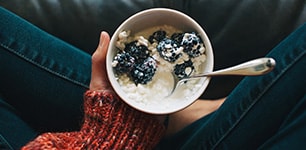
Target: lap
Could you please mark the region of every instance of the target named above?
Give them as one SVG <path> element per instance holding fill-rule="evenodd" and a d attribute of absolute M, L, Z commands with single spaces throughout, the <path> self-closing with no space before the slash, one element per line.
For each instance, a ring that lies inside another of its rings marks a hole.
<path fill-rule="evenodd" d="M 82 114 L 83 94 L 88 88 L 91 71 L 91 56 L 75 47 L 41 30 L 23 19 L 0 7 L 0 69 L 0 94 L 4 97 L 5 102 L 18 111 L 18 116 L 28 123 L 33 129 L 38 130 L 50 131 L 57 130 L 69 130 L 78 129 L 79 125 L 82 120 Z"/>
<path fill-rule="evenodd" d="M 160 146 L 166 148 L 173 148 L 174 144 L 178 148 L 186 149 L 191 148 L 212 149 L 216 148 L 221 149 L 227 148 L 232 149 L 250 149 L 257 148 L 269 141 L 269 138 L 279 133 L 279 129 L 283 126 L 287 126 L 284 121 L 305 116 L 297 114 L 292 116 L 288 115 L 297 109 L 301 111 L 306 111 L 299 104 L 306 100 L 303 98 L 306 92 L 305 86 L 306 84 L 304 77 L 306 73 L 306 60 L 305 56 L 306 50 L 306 24 L 298 29 L 271 51 L 268 56 L 276 59 L 277 64 L 275 69 L 270 73 L 263 76 L 253 77 L 246 77 L 235 89 L 219 109 L 213 113 L 195 122 L 181 131 L 175 136 L 168 138 L 161 142 Z M 299 136 L 295 136 L 295 143 L 303 144 Z"/>

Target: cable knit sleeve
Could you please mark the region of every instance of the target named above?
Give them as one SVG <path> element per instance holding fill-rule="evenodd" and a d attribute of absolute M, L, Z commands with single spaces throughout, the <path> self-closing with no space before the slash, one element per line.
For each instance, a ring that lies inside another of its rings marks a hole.
<path fill-rule="evenodd" d="M 165 133 L 165 126 L 150 115 L 140 112 L 130 107 L 121 100 L 116 95 L 106 91 L 87 91 L 84 95 L 84 122 L 80 131 L 57 133 L 45 133 L 39 136 L 22 148 L 23 150 L 44 149 L 120 149 L 153 149 Z"/>

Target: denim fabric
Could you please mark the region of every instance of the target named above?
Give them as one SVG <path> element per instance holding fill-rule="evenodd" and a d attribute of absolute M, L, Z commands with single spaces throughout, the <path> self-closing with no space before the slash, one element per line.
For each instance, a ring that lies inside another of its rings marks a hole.
<path fill-rule="evenodd" d="M 13 14 L 0 8 L 0 124 L 0 149 L 17 149 L 41 132 L 50 131 L 64 131 L 78 129 L 82 118 L 82 94 L 88 87 L 90 79 L 91 67 L 90 56 L 82 51 L 39 29 Z M 288 149 L 305 147 L 304 144 L 306 132 L 305 79 L 306 64 L 305 54 L 306 26 L 304 25 L 282 42 L 268 55 L 276 59 L 277 65 L 273 72 L 260 77 L 246 77 L 230 95 L 220 109 L 200 119 L 172 137 L 163 140 L 159 145 L 160 149 L 265 149 Z"/>
<path fill-rule="evenodd" d="M 88 88 L 91 72 L 91 56 L 76 48 L 54 37 L 30 24 L 24 20 L 9 12 L 0 7 L 0 85 L 0 95 L 3 97 L 1 103 L 8 103 L 0 106 L 0 116 L 7 116 L 10 118 L 15 118 L 17 114 L 20 121 L 24 120 L 29 127 L 34 131 L 40 132 L 49 131 L 60 131 L 75 130 L 79 128 L 83 114 L 82 115 L 83 94 Z M 0 138 L 2 142 L 5 141 L 12 144 L 11 147 L 15 148 L 25 144 L 22 136 L 13 140 L 10 136 L 14 134 L 9 127 L 20 128 L 25 128 L 23 123 L 18 123 L 19 120 L 8 119 L 0 117 Z M 26 130 L 23 132 L 15 131 L 19 134 L 27 134 Z M 8 105 L 14 109 L 7 109 Z M 31 135 L 25 140 L 29 141 Z"/>
<path fill-rule="evenodd" d="M 274 58 L 277 63 L 276 68 L 270 73 L 262 76 L 250 77 L 246 77 L 235 89 L 228 97 L 220 109 L 190 125 L 177 134 L 171 137 L 165 138 L 159 145 L 160 149 L 229 149 L 233 150 L 268 149 L 295 149 L 306 148 L 305 142 L 306 136 L 306 99 L 305 95 L 306 91 L 306 82 L 305 78 L 306 74 L 306 24 L 303 25 L 270 52 L 268 56 Z"/>
<path fill-rule="evenodd" d="M 25 143 L 26 143 L 31 139 L 37 136 L 37 133 L 22 120 L 18 117 L 18 114 L 14 108 L 5 102 L 0 97 L 0 150 L 12 149 L 16 149 L 16 148 L 21 146 Z"/>

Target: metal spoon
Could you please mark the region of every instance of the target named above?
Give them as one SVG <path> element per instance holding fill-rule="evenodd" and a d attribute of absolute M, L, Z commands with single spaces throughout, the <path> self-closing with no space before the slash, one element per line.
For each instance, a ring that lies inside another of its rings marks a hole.
<path fill-rule="evenodd" d="M 179 79 L 172 71 L 172 73 L 174 80 L 174 85 L 172 90 L 169 95 L 169 96 L 174 92 L 177 87 L 186 81 L 191 79 L 204 77 L 211 76 L 216 76 L 231 75 L 248 76 L 252 76 L 261 75 L 265 74 L 269 72 L 275 67 L 276 63 L 274 59 L 272 58 L 260 58 L 252 60 L 251 60 L 235 66 L 228 68 L 220 70 L 207 73 L 189 76 Z"/>

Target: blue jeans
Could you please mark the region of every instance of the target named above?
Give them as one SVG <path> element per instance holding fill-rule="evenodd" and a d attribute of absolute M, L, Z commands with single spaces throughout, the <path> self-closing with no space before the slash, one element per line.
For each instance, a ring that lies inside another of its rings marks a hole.
<path fill-rule="evenodd" d="M 52 36 L 4 9 L 0 8 L 0 131 L 0 149 L 17 149 L 34 138 L 41 132 L 52 131 L 62 131 L 77 130 L 81 123 L 83 114 L 82 109 L 82 95 L 88 88 L 91 71 L 91 57 L 82 51 Z M 246 77 L 229 96 L 220 109 L 200 119 L 173 136 L 163 139 L 157 147 L 161 149 L 225 149 L 288 148 L 303 146 L 306 138 L 306 122 L 305 71 L 306 25 L 304 25 L 282 42 L 268 55 L 276 59 L 277 66 L 272 73 L 258 77 Z"/>
<path fill-rule="evenodd" d="M 91 56 L 80 50 L 50 35 L 0 7 L 0 103 L 0 149 L 11 148 L 16 149 L 25 144 L 39 133 L 47 131 L 60 131 L 77 130 L 82 122 L 83 108 L 82 110 L 83 98 L 83 94 L 88 88 L 91 72 Z"/>
<path fill-rule="evenodd" d="M 250 77 L 245 77 L 228 97 L 222 106 L 216 111 L 206 116 L 187 127 L 175 135 L 164 139 L 160 144 L 160 149 L 231 149 L 235 150 L 266 149 L 305 149 L 306 129 L 306 59 L 305 55 L 306 51 L 306 24 L 304 24 L 276 47 L 267 55 L 275 59 L 277 64 L 275 69 L 270 73 L 262 76 Z"/>

